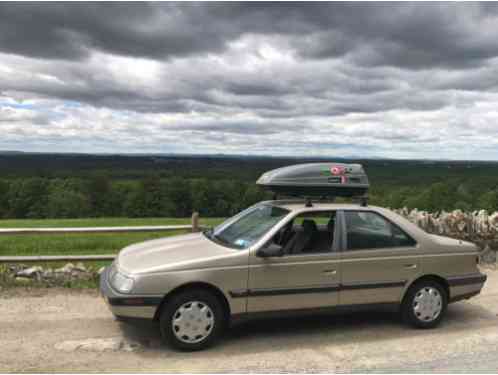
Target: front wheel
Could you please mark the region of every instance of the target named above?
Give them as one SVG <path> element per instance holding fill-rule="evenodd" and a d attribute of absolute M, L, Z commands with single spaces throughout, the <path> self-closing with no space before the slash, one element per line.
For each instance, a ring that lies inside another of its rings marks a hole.
<path fill-rule="evenodd" d="M 223 308 L 217 297 L 208 291 L 200 290 L 196 290 L 182 292 L 174 296 L 168 301 L 160 315 L 160 329 L 162 337 L 166 342 L 181 350 L 187 350 L 191 351 L 204 349 L 212 345 L 218 338 L 223 330 L 224 322 Z"/>
<path fill-rule="evenodd" d="M 402 305 L 402 313 L 404 321 L 418 328 L 432 328 L 437 326 L 441 321 L 446 311 L 448 302 L 448 297 L 446 291 L 440 284 L 435 281 L 429 280 L 423 280 L 411 286 L 406 295 Z"/>

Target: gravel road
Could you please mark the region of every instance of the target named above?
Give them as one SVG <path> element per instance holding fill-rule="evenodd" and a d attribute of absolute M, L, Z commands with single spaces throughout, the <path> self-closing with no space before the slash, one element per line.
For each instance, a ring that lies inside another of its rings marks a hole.
<path fill-rule="evenodd" d="M 395 372 L 497 372 L 498 368 L 498 271 L 485 271 L 488 275 L 488 281 L 481 295 L 471 300 L 451 305 L 444 323 L 435 330 L 416 330 L 403 326 L 393 314 L 369 313 L 254 322 L 231 330 L 217 347 L 203 352 L 179 353 L 161 345 L 156 325 L 151 324 L 130 325 L 115 321 L 96 291 L 79 291 L 60 289 L 41 289 L 35 290 L 13 289 L 0 291 L 0 372 L 328 372 L 353 372 L 360 371 Z"/>

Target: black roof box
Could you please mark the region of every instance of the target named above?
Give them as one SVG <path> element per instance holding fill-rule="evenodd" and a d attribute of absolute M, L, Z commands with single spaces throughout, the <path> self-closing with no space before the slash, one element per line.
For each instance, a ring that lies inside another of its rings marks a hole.
<path fill-rule="evenodd" d="M 369 188 L 369 184 L 367 176 L 363 168 L 360 164 L 350 164 L 334 163 L 322 163 L 300 164 L 285 167 L 272 170 L 265 173 L 258 179 L 257 184 L 275 193 L 289 196 L 316 197 L 353 197 L 364 196 Z"/>

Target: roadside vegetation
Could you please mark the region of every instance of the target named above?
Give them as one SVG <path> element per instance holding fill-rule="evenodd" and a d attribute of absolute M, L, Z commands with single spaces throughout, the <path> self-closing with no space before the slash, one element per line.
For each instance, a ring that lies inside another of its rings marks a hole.
<path fill-rule="evenodd" d="M 265 171 L 287 165 L 299 163 L 325 161 L 318 159 L 269 158 L 262 157 L 152 156 L 75 155 L 28 154 L 0 155 L 0 219 L 49 219 L 119 217 L 128 218 L 159 217 L 182 218 L 190 216 L 193 211 L 198 211 L 202 217 L 228 217 L 259 201 L 272 198 L 271 194 L 257 188 L 255 181 Z M 370 199 L 372 204 L 395 208 L 408 207 L 432 212 L 436 211 L 460 209 L 466 211 L 484 209 L 498 212 L 498 164 L 493 162 L 400 160 L 337 160 L 363 164 L 371 182 Z"/>
<path fill-rule="evenodd" d="M 115 254 L 122 248 L 128 245 L 146 240 L 176 235 L 188 232 L 183 230 L 168 231 L 129 233 L 71 234 L 36 234 L 0 235 L 0 255 L 6 256 L 11 255 L 21 256 L 32 255 L 70 255 Z M 40 220 L 0 220 L 0 228 L 73 227 L 131 226 L 162 225 L 170 225 L 191 224 L 191 218 L 180 219 L 176 218 L 129 219 L 125 218 L 99 218 L 94 219 Z M 218 218 L 201 218 L 200 224 L 208 226 L 215 225 L 223 220 Z"/>
<path fill-rule="evenodd" d="M 272 199 L 272 194 L 258 188 L 254 183 L 263 172 L 290 164 L 327 161 L 323 159 L 210 156 L 145 156 L 54 154 L 0 154 L 0 228 L 33 227 L 89 227 L 190 224 L 192 211 L 200 212 L 200 225 L 212 226 L 222 221 L 221 217 L 228 217 L 261 200 Z M 369 195 L 371 204 L 394 208 L 408 207 L 431 212 L 459 210 L 470 211 L 485 209 L 489 212 L 498 211 L 498 163 L 491 162 L 400 160 L 346 160 L 332 159 L 341 162 L 361 163 L 365 168 L 371 184 Z M 151 239 L 181 234 L 186 231 L 169 232 L 128 233 L 114 234 L 0 235 L 0 255 L 71 255 L 114 254 L 127 245 Z M 5 279 L 8 266 L 0 264 L 0 288 L 12 282 L 12 278 Z M 87 281 L 70 281 L 66 286 L 95 286 L 97 278 Z M 106 262 L 88 262 L 83 265 L 96 272 Z M 61 267 L 65 264 L 50 264 L 48 268 Z"/>
<path fill-rule="evenodd" d="M 167 231 L 136 233 L 73 234 L 0 235 L 0 256 L 57 255 L 102 255 L 115 254 L 124 247 L 139 242 L 147 240 L 178 235 L 190 232 L 185 230 Z M 86 277 L 62 278 L 56 281 L 39 278 L 28 279 L 23 277 L 15 277 L 15 272 L 22 268 L 41 267 L 45 270 L 62 268 L 68 264 L 65 262 L 39 262 L 22 265 L 0 264 L 0 289 L 20 286 L 27 287 L 46 287 L 55 286 L 73 288 L 96 288 L 98 284 L 98 270 L 102 267 L 108 265 L 110 261 L 88 261 L 82 263 L 88 274 Z M 122 226 L 175 225 L 191 225 L 191 218 L 96 218 L 94 219 L 70 219 L 0 220 L 0 228 L 36 228 L 59 227 L 89 227 Z M 200 224 L 206 226 L 213 226 L 224 220 L 220 218 L 201 218 Z"/>
<path fill-rule="evenodd" d="M 191 225 L 191 217 L 179 218 L 168 218 L 164 217 L 150 218 L 100 217 L 102 218 L 59 219 L 12 219 L 0 220 L 0 228 L 48 228 L 55 227 L 59 228 L 74 227 L 101 227 L 124 226 L 145 226 L 168 225 Z M 200 225 L 215 225 L 223 220 L 219 218 L 212 218 L 200 217 Z"/>

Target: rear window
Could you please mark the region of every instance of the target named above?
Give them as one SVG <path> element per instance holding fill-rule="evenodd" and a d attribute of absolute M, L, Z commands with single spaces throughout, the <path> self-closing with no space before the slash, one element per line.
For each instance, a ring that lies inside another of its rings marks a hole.
<path fill-rule="evenodd" d="M 344 211 L 345 216 L 347 239 L 347 250 L 356 250 L 377 249 L 397 247 L 412 247 L 416 245 L 416 241 L 400 228 L 379 214 L 369 211 Z"/>

